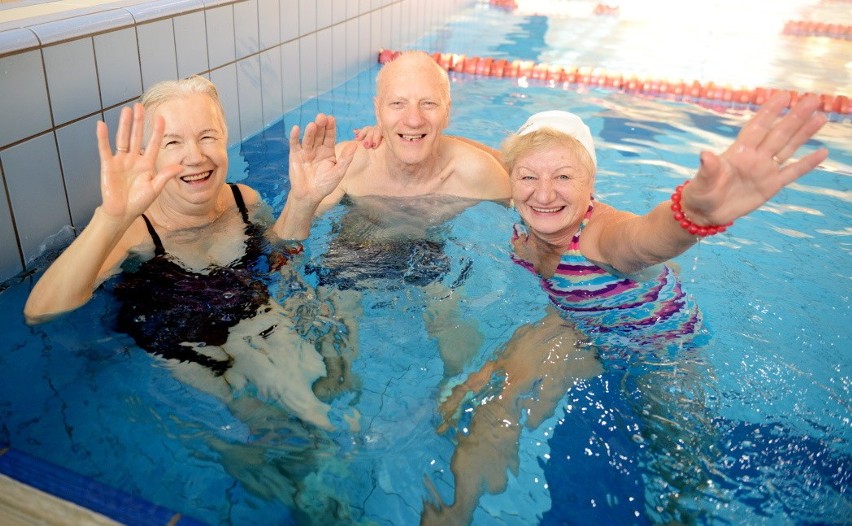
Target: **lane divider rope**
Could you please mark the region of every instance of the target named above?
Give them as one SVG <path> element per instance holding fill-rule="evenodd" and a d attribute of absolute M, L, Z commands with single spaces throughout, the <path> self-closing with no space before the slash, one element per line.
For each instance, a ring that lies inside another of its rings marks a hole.
<path fill-rule="evenodd" d="M 852 40 L 852 25 L 847 25 L 809 21 L 800 21 L 792 20 L 786 22 L 782 34 L 793 36 L 801 36 L 806 37 L 810 36 L 825 37 L 835 39 L 848 40 Z"/>
<path fill-rule="evenodd" d="M 807 93 L 766 87 L 751 88 L 717 84 L 708 82 L 657 79 L 617 73 L 594 67 L 566 67 L 531 61 L 498 59 L 449 53 L 433 53 L 432 58 L 446 70 L 473 75 L 509 78 L 526 78 L 546 82 L 566 88 L 573 86 L 583 86 L 603 88 L 611 90 L 686 101 L 700 100 L 730 106 L 738 104 L 760 106 L 778 91 L 788 91 L 791 96 L 791 105 Z M 822 111 L 842 116 L 852 114 L 852 105 L 848 96 L 840 94 L 817 94 L 820 98 Z M 378 56 L 379 63 L 384 64 L 398 55 L 399 51 L 380 49 Z"/>

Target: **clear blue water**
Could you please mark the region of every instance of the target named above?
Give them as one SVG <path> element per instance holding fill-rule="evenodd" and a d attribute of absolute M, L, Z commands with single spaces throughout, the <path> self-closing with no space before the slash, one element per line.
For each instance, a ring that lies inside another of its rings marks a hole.
<path fill-rule="evenodd" d="M 684 281 L 703 311 L 709 331 L 698 345 L 673 356 L 669 363 L 642 360 L 604 362 L 601 375 L 567 384 L 554 410 L 537 428 L 523 430 L 517 444 L 517 469 L 508 476 L 506 491 L 481 496 L 473 524 L 652 524 L 674 519 L 701 524 L 847 524 L 852 512 L 850 497 L 850 307 L 850 172 L 849 122 L 832 122 L 808 147 L 828 146 L 831 159 L 723 235 L 710 238 L 677 260 Z M 114 300 L 102 291 L 87 306 L 48 324 L 28 328 L 19 316 L 33 278 L 23 278 L 1 292 L 3 349 L 0 359 L 0 443 L 209 524 L 289 524 L 306 512 L 322 523 L 414 524 L 419 520 L 424 500 L 452 501 L 454 479 L 449 467 L 460 428 L 439 434 L 443 363 L 423 320 L 428 294 L 422 287 L 385 283 L 362 291 L 357 318 L 359 350 L 350 363 L 355 382 L 333 402 L 334 412 L 359 411 L 361 430 L 318 432 L 289 421 L 274 433 L 256 434 L 221 401 L 175 378 L 170 369 L 109 327 Z M 648 210 L 695 170 L 697 150 L 729 144 L 749 111 L 735 108 L 722 113 L 696 105 L 641 98 L 599 90 L 572 91 L 454 74 L 451 132 L 495 145 L 532 112 L 559 107 L 579 113 L 591 126 L 599 151 L 598 198 L 637 213 Z M 480 203 L 438 229 L 451 262 L 444 285 L 456 283 L 462 317 L 477 326 L 483 340 L 456 382 L 498 355 L 515 330 L 544 316 L 546 302 L 532 276 L 509 261 L 509 237 L 516 214 L 494 203 Z M 287 129 L 322 111 L 340 116 L 343 133 L 372 120 L 373 69 L 283 117 L 283 121 L 233 151 L 232 178 L 254 185 L 277 212 L 286 196 Z M 341 208 L 319 222 L 306 249 L 307 262 L 316 261 L 327 248 L 330 232 L 343 213 Z M 471 408 L 494 393 L 485 388 L 465 406 Z M 331 324 L 352 313 L 336 312 Z M 308 308 L 325 303 L 305 300 Z"/>

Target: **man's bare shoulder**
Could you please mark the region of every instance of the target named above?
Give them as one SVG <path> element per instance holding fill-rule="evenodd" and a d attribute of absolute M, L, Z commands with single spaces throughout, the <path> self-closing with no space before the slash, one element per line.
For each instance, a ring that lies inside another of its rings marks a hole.
<path fill-rule="evenodd" d="M 445 138 L 450 140 L 450 147 L 457 147 L 466 151 L 477 151 L 495 159 L 500 159 L 500 151 L 478 141 L 460 136 L 452 135 L 448 135 Z"/>
<path fill-rule="evenodd" d="M 488 147 L 484 145 L 475 145 L 469 141 L 453 137 L 444 137 L 442 145 L 445 149 L 445 154 L 453 166 L 454 177 L 458 185 L 462 186 L 465 191 L 458 192 L 463 196 L 484 199 L 508 199 L 511 194 L 508 175 L 500 162 L 488 151 Z"/>

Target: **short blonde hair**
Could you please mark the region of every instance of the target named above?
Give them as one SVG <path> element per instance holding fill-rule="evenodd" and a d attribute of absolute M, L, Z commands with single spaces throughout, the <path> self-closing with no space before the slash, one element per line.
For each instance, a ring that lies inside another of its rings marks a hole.
<path fill-rule="evenodd" d="M 545 127 L 522 135 L 513 134 L 503 141 L 501 148 L 502 162 L 507 171 L 511 174 L 518 157 L 532 151 L 542 150 L 549 146 L 558 145 L 567 146 L 572 152 L 576 154 L 584 169 L 591 175 L 595 175 L 595 165 L 585 146 L 572 136 L 563 132 L 558 131 L 552 128 Z"/>
<path fill-rule="evenodd" d="M 197 75 L 192 76 L 182 79 L 164 81 L 154 84 L 141 96 L 140 101 L 146 112 L 145 137 L 146 143 L 150 136 L 152 125 L 151 117 L 159 106 L 166 102 L 195 94 L 207 95 L 213 102 L 222 124 L 223 130 L 227 135 L 227 123 L 216 86 L 207 78 Z"/>

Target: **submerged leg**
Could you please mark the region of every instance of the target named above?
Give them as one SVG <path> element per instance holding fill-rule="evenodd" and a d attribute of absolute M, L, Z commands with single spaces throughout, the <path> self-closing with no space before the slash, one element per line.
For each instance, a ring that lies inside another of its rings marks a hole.
<path fill-rule="evenodd" d="M 334 290 L 323 300 L 328 307 L 327 311 L 318 316 L 314 323 L 316 344 L 325 364 L 326 374 L 318 379 L 313 385 L 314 392 L 322 400 L 328 401 L 345 392 L 360 388 L 358 378 L 352 374 L 351 365 L 357 357 L 359 338 L 358 327 L 362 317 L 361 294 L 354 290 Z"/>
<path fill-rule="evenodd" d="M 473 413 L 467 434 L 460 434 L 450 466 L 455 478 L 454 501 L 448 506 L 426 504 L 421 519 L 421 525 L 469 524 L 481 496 L 486 492 L 494 494 L 505 490 L 509 471 L 517 474 L 519 441 L 522 427 L 535 428 L 554 413 L 557 403 L 574 381 L 599 375 L 603 369 L 593 353 L 576 345 L 582 336 L 552 311 L 541 322 L 518 328 L 500 356 L 455 388 L 445 404 L 459 405 L 465 391 L 481 391 L 500 371 L 504 376 L 495 392 L 480 393 L 481 400 Z M 441 411 L 444 415 L 455 414 L 458 408 L 442 406 Z"/>
<path fill-rule="evenodd" d="M 426 329 L 428 334 L 437 341 L 438 347 L 444 366 L 444 378 L 448 379 L 462 372 L 466 366 L 481 348 L 484 339 L 476 319 L 463 319 L 460 307 L 460 294 L 458 290 L 451 290 L 436 282 L 424 287 L 427 299 L 427 304 L 423 314 Z"/>

